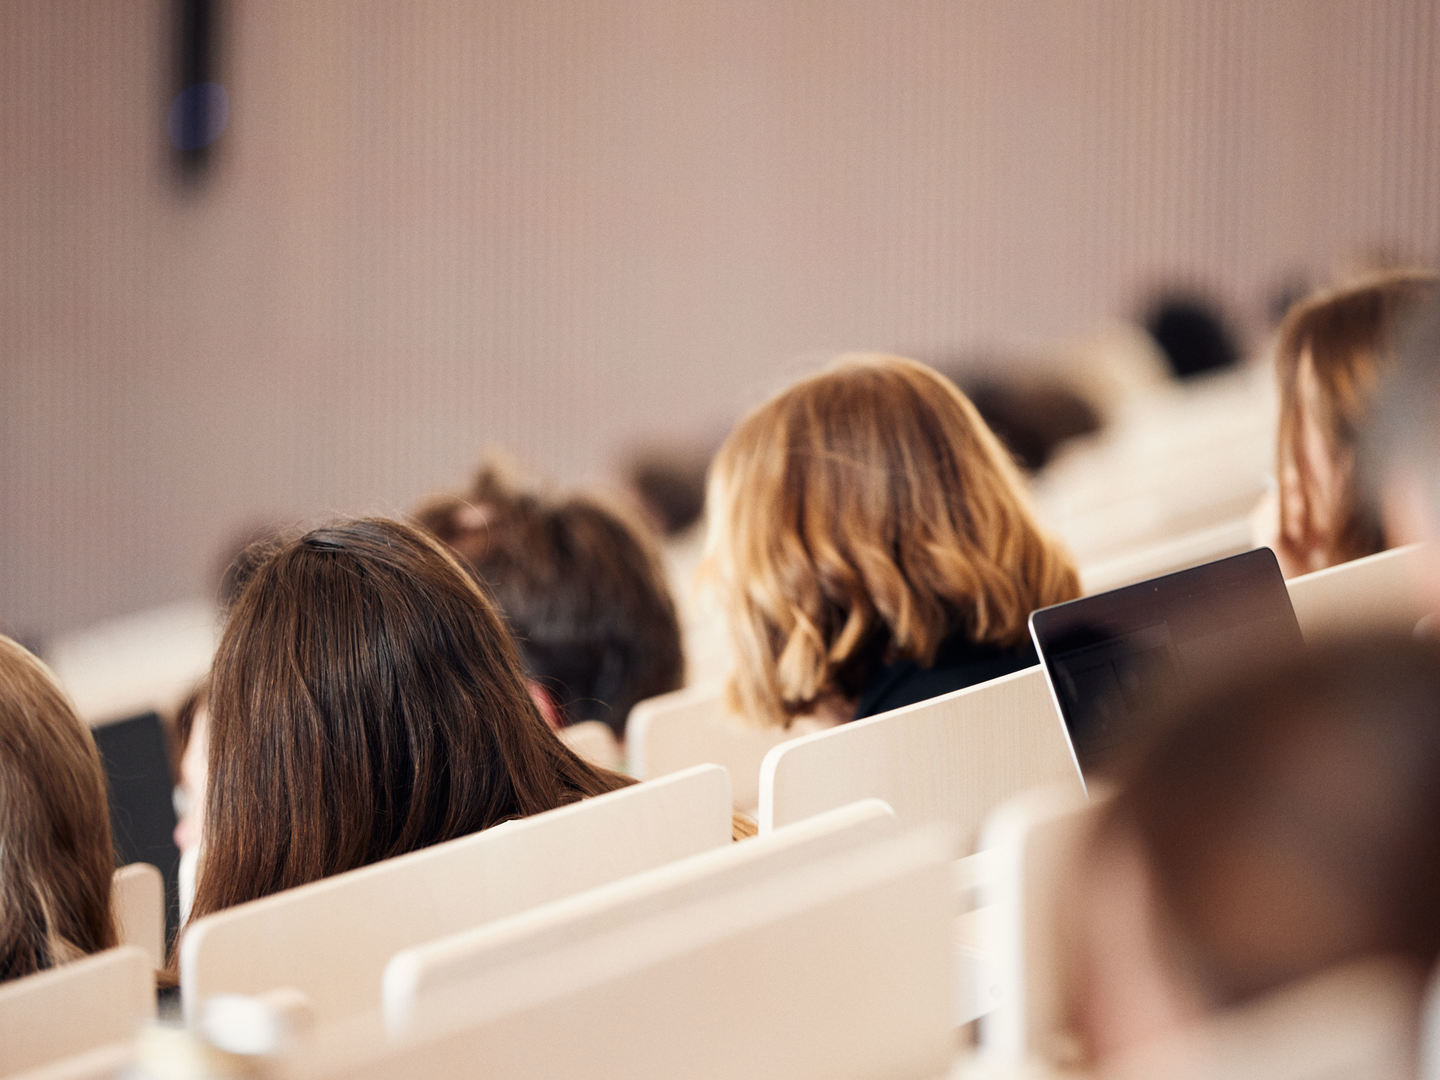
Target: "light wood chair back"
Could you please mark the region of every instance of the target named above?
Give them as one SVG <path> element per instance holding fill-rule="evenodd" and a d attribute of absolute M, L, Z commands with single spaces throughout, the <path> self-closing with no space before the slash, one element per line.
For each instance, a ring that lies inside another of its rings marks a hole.
<path fill-rule="evenodd" d="M 154 969 L 145 950 L 132 946 L 120 946 L 40 973 L 0 984 L 0 1076 L 33 1069 L 112 1044 L 133 1040 L 140 1026 L 156 1016 Z"/>
<path fill-rule="evenodd" d="M 165 902 L 163 878 L 158 868 L 148 863 L 133 863 L 115 870 L 112 880 L 112 902 L 120 943 L 144 948 L 153 968 L 158 970 L 165 965 Z"/>
<path fill-rule="evenodd" d="M 731 842 L 731 793 L 726 773 L 716 766 L 703 766 L 655 782 L 633 786 L 244 904 L 201 919 L 184 932 L 179 950 L 182 997 L 187 1017 L 197 1017 L 200 1003 L 216 993 L 254 994 L 291 987 L 308 998 L 318 1024 L 378 1007 L 381 974 L 390 956 L 402 949 Z"/>
<path fill-rule="evenodd" d="M 706 852 L 518 915 L 498 929 L 495 922 L 398 952 L 386 969 L 384 995 L 387 1018 L 396 1029 L 410 1025 L 424 1006 L 454 986 L 471 981 L 484 966 L 493 942 L 507 938 L 517 925 L 558 926 L 566 941 L 605 931 L 613 924 L 629 925 L 644 914 L 663 916 L 667 911 L 780 875 L 830 856 L 896 835 L 898 828 L 893 811 L 883 802 L 874 799 L 857 802 L 783 830 L 720 850 Z"/>
<path fill-rule="evenodd" d="M 110 620 L 77 632 L 59 636 L 47 646 L 45 658 L 69 694 L 80 717 L 93 726 L 155 710 L 163 715 L 172 712 L 209 668 L 218 638 L 219 624 L 213 604 L 198 601 L 173 604 Z"/>
<path fill-rule="evenodd" d="M 944 846 L 931 835 L 892 835 L 856 846 L 853 827 L 843 850 L 828 841 L 825 854 L 779 835 L 755 840 L 513 919 L 423 958 L 446 969 L 446 978 L 432 983 L 410 1025 L 380 1054 L 338 1051 L 318 1068 L 296 1070 L 297 1077 L 425 1075 L 664 1077 L 708 1078 L 780 1075 L 799 1079 L 942 1075 L 955 1052 L 948 998 L 948 933 L 952 903 Z M 416 990 L 421 957 L 395 959 Z M 775 854 L 788 842 L 790 860 Z"/>
<path fill-rule="evenodd" d="M 1391 550 L 1290 579 L 1286 584 L 1301 632 L 1310 641 L 1332 635 L 1367 630 L 1410 631 L 1425 614 L 1419 583 L 1426 560 L 1434 555 L 1423 545 L 1417 544 Z"/>
<path fill-rule="evenodd" d="M 1107 591 L 1199 565 L 1249 550 L 1253 547 L 1251 521 L 1246 517 L 1223 522 L 1131 550 L 1120 556 L 1081 566 L 1080 575 L 1086 595 Z"/>
<path fill-rule="evenodd" d="M 748 725 L 725 709 L 722 692 L 716 685 L 687 688 L 640 702 L 632 710 L 627 721 L 627 744 L 632 774 L 642 778 L 652 778 L 705 762 L 722 765 L 730 774 L 736 808 L 750 812 L 758 803 L 760 765 L 768 750 L 792 737 L 783 730 Z"/>
<path fill-rule="evenodd" d="M 6 1074 L 7 1080 L 131 1080 L 136 1048 L 133 1040 L 105 1045 L 97 1049 L 61 1059 L 20 1073 Z"/>
<path fill-rule="evenodd" d="M 592 720 L 565 726 L 556 733 L 572 750 L 589 763 L 612 771 L 625 772 L 624 749 L 610 727 L 601 721 Z"/>
<path fill-rule="evenodd" d="M 985 816 L 1007 797 L 1040 784 L 1067 783 L 1080 792 L 1080 780 L 1041 668 L 1036 666 L 966 689 L 789 742 L 769 751 L 761 768 L 759 823 L 762 833 L 861 798 L 876 797 L 890 804 L 903 824 L 939 823 L 955 831 L 958 856 L 970 854 Z"/>
<path fill-rule="evenodd" d="M 989 897 L 992 901 L 988 941 L 993 980 L 1004 989 L 995 1007 L 981 1022 L 981 1047 L 991 1062 L 1015 1065 L 1028 1060 L 1048 1061 L 1064 1060 L 1064 1048 L 1058 1044 L 1062 1014 L 1056 898 L 1064 893 L 1073 868 L 1071 861 L 1095 806 L 1068 785 L 1030 790 L 999 806 L 986 822 L 982 836 L 990 863 Z"/>

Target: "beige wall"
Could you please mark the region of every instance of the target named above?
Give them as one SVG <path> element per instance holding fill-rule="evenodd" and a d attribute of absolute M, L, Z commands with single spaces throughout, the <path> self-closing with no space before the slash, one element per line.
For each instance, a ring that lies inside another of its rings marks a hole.
<path fill-rule="evenodd" d="M 1133 304 L 1137 284 L 1156 271 L 1192 274 L 1250 306 L 1283 268 L 1322 270 L 1340 255 L 1383 241 L 1418 253 L 1440 252 L 1440 19 L 1432 0 L 1015 0 L 923 2 L 609 0 L 331 4 L 231 0 L 227 76 L 235 108 L 210 185 L 185 198 L 171 182 L 163 149 L 165 2 L 0 4 L 0 237 L 6 262 L 0 280 L 0 625 L 43 633 L 202 589 L 223 537 L 254 517 L 400 508 L 428 489 L 460 481 L 484 446 L 504 445 L 539 469 L 572 481 L 603 476 L 613 455 L 638 435 L 722 425 L 807 351 L 859 346 L 920 350 L 1070 333 Z"/>

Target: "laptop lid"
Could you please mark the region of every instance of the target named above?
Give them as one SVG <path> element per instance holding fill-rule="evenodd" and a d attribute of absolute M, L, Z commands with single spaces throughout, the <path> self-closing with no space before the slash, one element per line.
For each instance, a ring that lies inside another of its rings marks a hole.
<path fill-rule="evenodd" d="M 1274 552 L 1262 548 L 1164 576 L 1036 611 L 1030 617 L 1030 631 L 1083 782 L 1096 775 L 1112 752 L 1150 719 L 1166 699 L 1246 661 L 1300 647 L 1303 641 Z"/>

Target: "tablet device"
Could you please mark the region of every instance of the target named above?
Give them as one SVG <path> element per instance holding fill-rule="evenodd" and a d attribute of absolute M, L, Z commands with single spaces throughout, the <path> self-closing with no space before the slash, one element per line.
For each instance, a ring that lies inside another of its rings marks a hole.
<path fill-rule="evenodd" d="M 1147 581 L 1039 610 L 1030 615 L 1030 630 L 1083 783 L 1171 697 L 1253 658 L 1301 647 L 1302 639 L 1283 577 L 1272 551 L 1262 548 Z"/>

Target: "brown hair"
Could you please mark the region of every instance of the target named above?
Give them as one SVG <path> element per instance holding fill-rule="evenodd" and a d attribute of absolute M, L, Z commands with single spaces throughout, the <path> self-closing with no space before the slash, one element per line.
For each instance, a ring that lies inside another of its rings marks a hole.
<path fill-rule="evenodd" d="M 105 777 L 93 738 L 44 664 L 12 640 L 0 634 L 0 980 L 21 977 L 115 945 L 117 937 L 111 909 L 111 885 L 116 860 L 111 840 Z"/>
<path fill-rule="evenodd" d="M 249 900 L 633 783 L 582 761 L 548 729 L 527 692 L 512 642 L 489 600 L 441 545 L 415 528 L 385 519 L 357 519 L 317 529 L 279 547 L 255 571 L 231 611 L 215 658 L 209 692 L 209 742 L 205 837 L 191 919 Z"/>
<path fill-rule="evenodd" d="M 1212 1007 L 1231 1006 L 1338 963 L 1375 955 L 1401 956 L 1430 969 L 1440 949 L 1440 665 L 1440 652 L 1434 643 L 1400 637 L 1325 646 L 1235 679 L 1189 700 L 1126 771 L 1100 828 L 1101 839 L 1133 838 L 1147 867 L 1156 901 L 1158 929 L 1172 962 L 1188 976 Z"/>
<path fill-rule="evenodd" d="M 1012 647 L 1024 640 L 1030 611 L 1078 596 L 1078 578 L 1067 553 L 1038 527 L 1025 501 L 1019 473 L 967 398 L 950 382 L 926 366 L 897 356 L 843 356 L 828 368 L 790 387 L 754 411 L 736 427 L 713 462 L 708 495 L 709 535 L 706 567 L 720 586 L 738 662 L 729 688 L 733 706 L 750 719 L 781 724 L 822 704 L 854 699 L 881 665 L 904 658 L 928 667 L 944 639 L 960 632 L 973 642 Z"/>
<path fill-rule="evenodd" d="M 1280 542 L 1303 567 L 1317 569 L 1384 550 L 1386 543 L 1377 512 L 1371 500 L 1362 497 L 1354 463 L 1357 445 L 1371 408 L 1380 376 L 1393 362 L 1396 334 L 1408 315 L 1436 293 L 1437 275 L 1423 271 L 1393 271 L 1311 297 L 1294 306 L 1281 325 L 1275 348 L 1280 404 L 1276 474 L 1280 483 Z M 1334 520 L 1325 522 L 1313 464 L 1304 448 L 1304 417 L 1308 406 L 1301 379 L 1306 368 L 1314 377 L 1315 422 L 1339 477 Z"/>
<path fill-rule="evenodd" d="M 584 496 L 548 498 L 513 484 L 493 465 L 481 469 L 466 499 L 440 497 L 416 512 L 416 519 L 451 547 L 493 597 L 515 638 L 525 670 L 557 704 L 563 724 L 600 719 L 622 739 L 629 711 L 638 701 L 679 688 L 684 670 L 679 623 L 656 548 L 644 528 L 616 509 Z"/>

